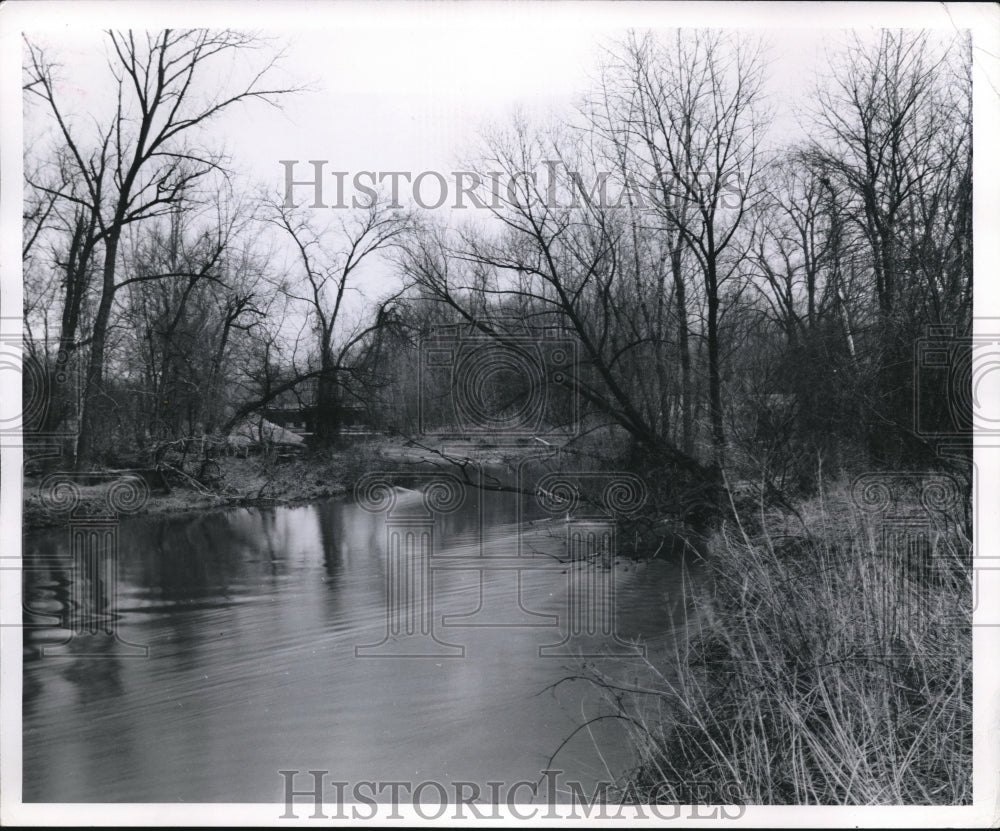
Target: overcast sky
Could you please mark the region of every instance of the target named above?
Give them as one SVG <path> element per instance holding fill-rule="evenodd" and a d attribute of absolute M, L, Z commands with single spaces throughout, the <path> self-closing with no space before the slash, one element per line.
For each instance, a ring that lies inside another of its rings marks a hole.
<path fill-rule="evenodd" d="M 210 143 L 226 145 L 236 170 L 277 190 L 285 181 L 280 159 L 301 160 L 302 178 L 310 174 L 306 159 L 328 159 L 328 171 L 455 171 L 474 152 L 479 131 L 490 122 L 504 122 L 517 107 L 540 120 L 566 112 L 593 83 L 602 47 L 620 39 L 629 28 L 668 28 L 679 25 L 749 26 L 764 36 L 770 61 L 768 91 L 775 118 L 770 137 L 779 145 L 801 137 L 796 117 L 807 100 L 817 72 L 825 70 L 827 53 L 842 41 L 846 24 L 869 33 L 882 24 L 934 26 L 953 31 L 958 22 L 942 5 L 790 4 L 711 5 L 563 3 L 420 3 L 403 5 L 315 4 L 241 4 L 235 20 L 222 4 L 170 4 L 171 11 L 134 3 L 106 6 L 107 13 L 82 15 L 70 6 L 59 14 L 31 19 L 30 35 L 62 60 L 66 108 L 86 112 L 98 100 L 112 100 L 99 25 L 157 28 L 171 23 L 232 26 L 260 29 L 286 47 L 282 74 L 292 84 L 310 84 L 312 89 L 286 99 L 281 110 L 256 103 L 230 112 L 211 126 Z"/>
<path fill-rule="evenodd" d="M 283 69 L 290 81 L 311 84 L 314 89 L 286 99 L 280 112 L 257 104 L 229 114 L 213 124 L 213 137 L 231 147 L 236 165 L 248 174 L 279 186 L 283 176 L 278 159 L 328 159 L 332 170 L 451 170 L 474 150 L 477 133 L 486 122 L 503 121 L 516 107 L 539 117 L 566 111 L 586 90 L 595 74 L 602 46 L 621 38 L 630 26 L 667 28 L 682 23 L 751 23 L 759 28 L 770 48 L 769 92 L 775 107 L 774 140 L 797 137 L 795 117 L 829 48 L 834 47 L 843 33 L 820 25 L 843 26 L 851 17 L 829 14 L 829 4 L 812 6 L 812 13 L 746 4 L 737 15 L 730 5 L 727 13 L 692 17 L 690 9 L 667 4 L 566 4 L 422 3 L 382 6 L 279 4 L 288 14 L 249 14 L 246 26 L 269 24 L 265 32 L 288 46 Z M 67 105 L 81 110 L 112 94 L 103 62 L 103 44 L 96 30 L 42 19 L 34 26 L 36 39 L 50 44 L 63 60 Z M 920 10 L 921 22 L 949 28 L 955 26 L 943 7 L 926 4 Z M 897 23 L 918 22 L 914 15 L 896 14 Z"/>

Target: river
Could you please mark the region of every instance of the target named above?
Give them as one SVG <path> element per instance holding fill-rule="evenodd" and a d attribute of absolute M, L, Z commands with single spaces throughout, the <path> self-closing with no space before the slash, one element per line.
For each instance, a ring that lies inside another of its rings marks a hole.
<path fill-rule="evenodd" d="M 582 681 L 560 681 L 580 671 L 581 653 L 597 666 L 626 673 L 638 662 L 632 643 L 639 638 L 655 660 L 665 660 L 682 608 L 680 562 L 565 562 L 567 517 L 518 512 L 509 499 L 466 488 L 464 504 L 443 514 L 428 513 L 421 492 L 398 490 L 390 513 L 344 498 L 296 507 L 244 508 L 126 519 L 116 526 L 117 556 L 108 559 L 117 581 L 104 631 L 70 638 L 65 609 L 84 606 L 99 578 L 78 576 L 66 527 L 27 533 L 24 544 L 26 622 L 23 690 L 23 800 L 51 802 L 281 802 L 285 795 L 281 770 L 322 770 L 338 781 L 535 782 L 557 749 L 581 724 L 610 710 L 600 692 Z M 634 762 L 623 727 L 611 718 L 577 732 L 550 764 L 586 786 L 619 776 Z M 425 540 L 428 549 L 392 547 L 398 533 Z"/>

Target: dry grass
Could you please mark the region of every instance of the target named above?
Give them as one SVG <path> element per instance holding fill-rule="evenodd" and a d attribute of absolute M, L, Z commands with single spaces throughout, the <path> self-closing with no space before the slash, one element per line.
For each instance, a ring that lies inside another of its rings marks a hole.
<path fill-rule="evenodd" d="M 842 488 L 799 508 L 799 517 L 765 517 L 762 531 L 750 537 L 739 523 L 724 528 L 712 541 L 707 557 L 710 579 L 695 597 L 684 636 L 676 638 L 674 655 L 647 663 L 642 682 L 625 685 L 614 674 L 594 672 L 593 680 L 606 688 L 617 712 L 629 725 L 640 761 L 629 782 L 641 795 L 658 802 L 685 802 L 693 791 L 706 802 L 733 804 L 970 804 L 972 760 L 971 545 L 956 516 L 928 519 L 924 548 L 912 542 L 920 533 L 892 537 L 851 505 Z M 906 550 L 932 564 L 929 569 L 916 569 Z"/>

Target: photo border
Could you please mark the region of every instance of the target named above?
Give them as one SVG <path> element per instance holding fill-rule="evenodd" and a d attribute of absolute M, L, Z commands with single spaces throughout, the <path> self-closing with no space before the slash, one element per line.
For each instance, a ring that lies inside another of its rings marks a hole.
<path fill-rule="evenodd" d="M 876 26 L 951 26 L 974 29 L 974 230 L 975 318 L 1000 317 L 1000 281 L 990 279 L 1000 259 L 1000 188 L 1000 156 L 993 151 L 1000 139 L 1000 8 L 990 4 L 867 3 L 863 4 L 695 3 L 551 3 L 504 6 L 485 2 L 463 5 L 459 14 L 477 17 L 484 26 L 494 14 L 513 16 L 527 26 L 552 26 L 570 20 L 574 25 L 607 28 L 724 23 L 726 27 L 846 28 Z M 330 25 L 364 26 L 374 21 L 376 13 L 363 3 L 239 3 L 221 0 L 167 4 L 23 0 L 0 7 L 0 111 L 0 230 L 5 244 L 0 248 L 0 321 L 9 321 L 23 306 L 19 248 L 9 244 L 21 235 L 22 165 L 20 63 L 20 31 L 122 24 L 153 29 L 171 25 L 230 26 L 235 18 L 241 27 L 273 30 Z M 22 804 L 21 799 L 21 631 L 10 623 L 21 620 L 20 570 L 3 567 L 0 571 L 0 779 L 0 823 L 8 825 L 247 825 L 316 824 L 303 809 L 298 820 L 279 819 L 286 806 L 277 803 L 245 804 Z M 972 806 L 748 807 L 738 820 L 674 820 L 671 825 L 702 827 L 828 827 L 850 825 L 881 827 L 995 826 L 1000 818 L 998 782 L 1000 767 L 1000 702 L 996 656 L 1000 654 L 1000 627 L 973 627 L 974 671 L 974 802 Z M 1000 513 L 993 508 L 1000 490 L 1000 441 L 975 440 L 976 559 L 995 553 L 978 544 L 984 540 L 991 549 L 1000 539 Z M 20 559 L 23 448 L 13 443 L 0 447 L 0 534 L 4 562 Z M 415 16 L 442 24 L 454 17 L 457 6 L 433 3 L 391 4 L 380 6 L 377 19 L 387 25 L 413 25 Z M 428 823 L 410 809 L 401 807 L 402 819 L 377 818 L 381 825 L 463 824 L 446 816 L 434 823 Z M 526 825 L 593 825 L 586 821 L 519 820 L 507 815 L 506 821 Z M 1000 571 L 989 571 L 989 594 L 995 602 L 1000 596 Z M 0 394 L 20 401 L 20 385 L 5 379 Z"/>

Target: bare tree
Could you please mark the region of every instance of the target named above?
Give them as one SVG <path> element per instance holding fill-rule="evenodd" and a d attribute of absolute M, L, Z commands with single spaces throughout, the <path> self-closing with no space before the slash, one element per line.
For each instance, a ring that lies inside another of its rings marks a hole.
<path fill-rule="evenodd" d="M 274 203 L 270 220 L 288 234 L 295 246 L 301 271 L 300 278 L 285 282 L 282 290 L 291 298 L 303 304 L 314 331 L 317 361 L 314 441 L 321 446 L 331 445 L 338 438 L 345 397 L 355 392 L 345 379 L 360 369 L 355 361 L 357 350 L 383 322 L 377 313 L 372 320 L 350 321 L 345 301 L 349 291 L 354 290 L 358 269 L 379 252 L 397 244 L 413 226 L 411 215 L 396 209 L 391 209 L 373 199 L 369 206 L 341 222 L 336 239 L 332 240 L 330 232 L 317 228 L 313 214 L 307 209 L 288 208 L 284 203 Z"/>
<path fill-rule="evenodd" d="M 120 295 L 121 318 L 132 330 L 116 363 L 120 374 L 137 376 L 129 387 L 143 398 L 136 405 L 138 440 L 166 440 L 199 432 L 212 433 L 218 426 L 225 410 L 225 379 L 233 337 L 259 325 L 271 300 L 263 283 L 268 259 L 255 243 L 261 227 L 247 201 L 222 193 L 208 211 L 194 211 L 179 203 L 176 211 L 162 221 L 146 223 L 126 243 Z M 146 279 L 151 275 L 169 275 L 160 279 Z"/>
<path fill-rule="evenodd" d="M 831 261 L 834 236 L 831 227 L 836 220 L 827 210 L 827 192 L 822 180 L 800 155 L 789 150 L 787 160 L 772 167 L 769 172 L 767 191 L 757 207 L 754 218 L 758 225 L 747 261 L 756 279 L 753 285 L 766 305 L 768 317 L 784 331 L 789 348 L 794 349 L 826 313 L 831 305 L 830 291 L 836 291 L 833 280 L 827 280 L 827 265 Z"/>
<path fill-rule="evenodd" d="M 289 88 L 269 88 L 265 82 L 275 65 L 275 57 L 267 57 L 246 83 L 231 90 L 209 92 L 226 60 L 261 46 L 259 39 L 237 31 L 167 30 L 156 33 L 108 32 L 108 70 L 114 82 L 113 116 L 87 136 L 60 99 L 53 69 L 40 47 L 27 40 L 26 95 L 40 100 L 56 124 L 58 137 L 68 156 L 74 181 L 82 184 L 79 189 L 38 187 L 79 206 L 93 218 L 102 250 L 99 297 L 93 324 L 76 463 L 82 467 L 95 461 L 99 408 L 103 393 L 106 345 L 118 283 L 119 248 L 124 230 L 130 225 L 169 212 L 182 194 L 191 192 L 198 181 L 222 167 L 223 157 L 202 148 L 194 140 L 199 128 L 240 102 L 256 100 L 274 104 Z"/>
<path fill-rule="evenodd" d="M 714 507 L 719 470 L 683 450 L 662 424 L 656 374 L 648 371 L 656 340 L 645 327 L 646 316 L 638 311 L 645 299 L 632 271 L 630 215 L 603 204 L 603 199 L 577 198 L 568 203 L 553 198 L 547 183 L 530 174 L 546 167 L 561 178 L 555 190 L 579 194 L 583 157 L 568 138 L 561 144 L 533 133 L 521 120 L 488 136 L 486 154 L 480 165 L 484 184 L 483 203 L 490 205 L 496 224 L 469 226 L 457 234 L 422 235 L 409 250 L 404 263 L 405 273 L 423 298 L 434 298 L 477 336 L 491 339 L 502 348 L 517 349 L 516 335 L 525 327 L 532 333 L 561 328 L 579 344 L 580 365 L 562 376 L 561 385 L 571 388 L 585 405 L 589 430 L 612 425 L 631 439 L 633 461 L 673 482 L 671 495 L 680 513 Z M 497 171 L 509 187 L 491 203 L 487 171 Z"/>
<path fill-rule="evenodd" d="M 870 426 L 870 453 L 876 459 L 893 465 L 922 442 L 913 434 L 911 366 L 913 343 L 923 322 L 949 323 L 964 331 L 971 325 L 971 87 L 968 39 L 958 35 L 949 42 L 927 32 L 883 30 L 873 45 L 854 37 L 831 67 L 832 76 L 817 88 L 816 124 L 810 154 L 844 220 L 837 232 L 857 240 L 866 255 L 851 265 L 868 276 L 858 312 L 872 336 L 866 350 L 872 366 L 871 394 L 865 404 Z"/>
<path fill-rule="evenodd" d="M 740 242 L 747 208 L 755 199 L 762 162 L 760 144 L 766 121 L 762 106 L 764 67 L 760 43 L 715 31 L 676 32 L 667 42 L 632 34 L 611 66 L 618 85 L 611 113 L 603 124 L 606 131 L 623 133 L 618 142 L 629 147 L 633 162 L 655 186 L 649 190 L 667 236 L 683 336 L 687 334 L 687 313 L 680 257 L 680 242 L 696 260 L 706 307 L 705 329 L 711 438 L 715 465 L 722 464 L 725 442 L 723 421 L 720 323 L 723 285 L 736 274 L 734 249 Z"/>
<path fill-rule="evenodd" d="M 24 311 L 26 347 L 47 376 L 47 400 L 42 422 L 34 426 L 44 433 L 51 433 L 76 416 L 74 397 L 65 384 L 56 382 L 57 377 L 69 378 L 67 369 L 78 364 L 77 352 L 89 341 L 84 332 L 91 310 L 92 291 L 97 269 L 100 238 L 95 215 L 73 199 L 61 199 L 59 192 L 80 195 L 80 185 L 75 179 L 68 153 L 63 150 L 48 164 L 38 166 L 26 172 L 24 235 L 22 258 L 25 276 Z"/>
<path fill-rule="evenodd" d="M 874 48 L 855 38 L 844 53 L 841 66 L 836 67 L 832 84 L 821 86 L 817 91 L 820 138 L 813 147 L 816 156 L 845 188 L 853 209 L 851 216 L 871 247 L 874 297 L 881 319 L 889 320 L 901 293 L 899 244 L 908 204 L 920 182 L 937 160 L 933 158 L 934 141 L 927 141 L 939 131 L 947 114 L 935 100 L 936 78 L 945 65 L 945 57 L 931 49 L 928 34 L 883 30 Z"/>

